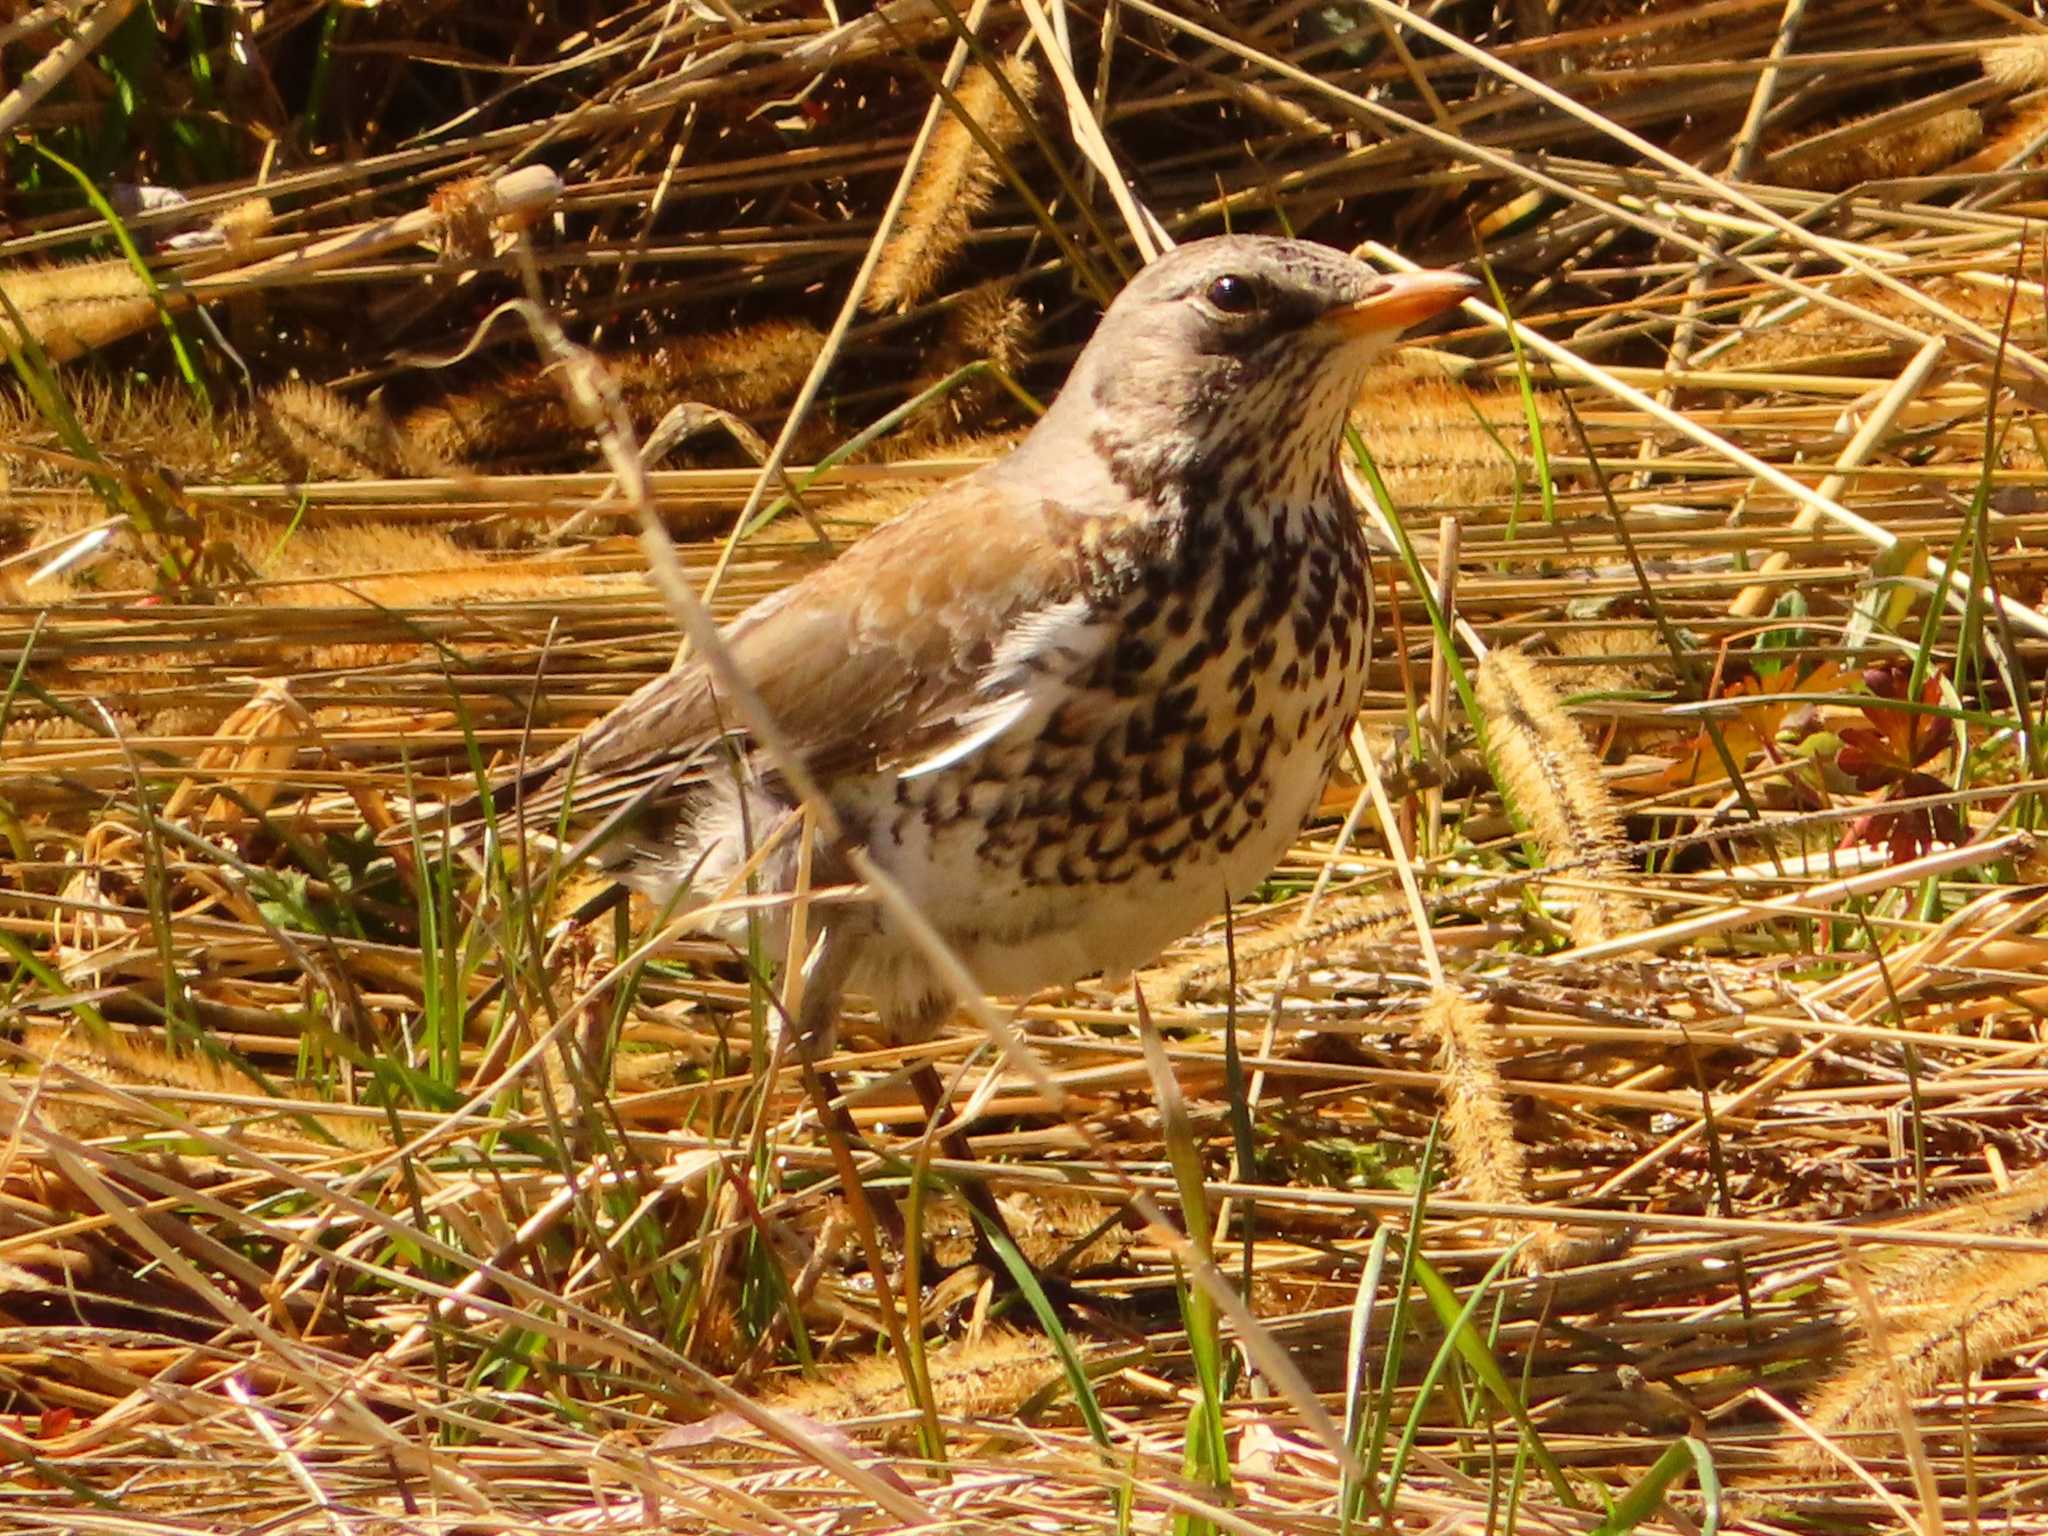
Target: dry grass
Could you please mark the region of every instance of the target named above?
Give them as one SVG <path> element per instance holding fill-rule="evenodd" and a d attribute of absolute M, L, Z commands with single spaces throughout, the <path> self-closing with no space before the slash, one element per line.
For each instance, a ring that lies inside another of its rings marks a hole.
<path fill-rule="evenodd" d="M 7 24 L 0 119 L 18 130 L 0 283 L 48 354 L 0 418 L 0 1052 L 0 1531 L 1041 1529 L 1583 1531 L 1654 1467 L 1642 1529 L 1699 1529 L 1701 1497 L 1668 1470 L 1703 1445 L 1748 1530 L 2043 1530 L 2047 903 L 2041 898 L 2048 343 L 2035 235 L 2044 47 L 1982 5 L 1807 4 L 1774 74 L 1780 4 L 1506 6 L 1431 13 L 1493 51 L 1469 58 L 1414 12 L 1252 4 L 1051 8 L 994 0 L 965 49 L 947 7 L 654 6 L 242 8 L 138 11 L 113 45 L 34 10 Z M 964 1016 L 928 1048 L 872 1050 L 855 1018 L 833 1060 L 872 1191 L 990 1176 L 1028 1249 L 1101 1306 L 1072 1326 L 1073 1360 L 962 1274 L 963 1208 L 936 1190 L 916 1203 L 934 1254 L 882 1295 L 805 1084 L 771 1045 L 772 985 L 708 940 L 636 954 L 657 913 L 563 927 L 587 887 L 379 840 L 408 805 L 559 742 L 673 661 L 673 633 L 576 379 L 501 308 L 529 295 L 610 370 L 625 426 L 696 425 L 647 482 L 685 573 L 729 617 L 1015 437 L 1155 228 L 1185 239 L 1229 225 L 1467 263 L 1477 232 L 1518 331 L 1467 314 L 1380 370 L 1357 421 L 1395 504 L 1364 734 L 1395 804 L 1384 827 L 1347 771 L 1261 894 L 1140 976 L 1177 1095 L 1161 1095 L 1128 988 L 1017 1000 L 1031 1072 Z M 964 1168 L 928 1145 L 907 1070 L 929 1059 L 952 1085 L 982 1161 Z M 31 139 L 117 188 L 155 295 Z M 1497 1275 L 1446 1365 L 1439 1277 L 1454 1313 L 1523 1234 L 1544 1234 L 1541 1273 Z M 919 169 L 905 163 L 954 49 L 959 82 Z M 1913 388 L 1891 388 L 1934 335 L 1945 346 Z M 1440 1120 L 1450 1156 L 1416 1192 Z M 142 183 L 209 189 L 177 207 Z"/>

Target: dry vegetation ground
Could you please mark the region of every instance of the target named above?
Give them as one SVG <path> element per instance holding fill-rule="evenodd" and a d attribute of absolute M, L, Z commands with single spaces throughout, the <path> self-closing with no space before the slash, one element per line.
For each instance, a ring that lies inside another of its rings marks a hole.
<path fill-rule="evenodd" d="M 0 1531 L 1431 1531 L 2048 1529 L 2047 871 L 2042 863 L 2048 363 L 2039 175 L 2048 138 L 2048 27 L 1993 0 L 1470 0 L 1403 11 L 1386 0 L 890 0 L 873 10 L 824 4 L 87 4 L 0 7 L 9 186 L 0 258 L 10 370 L 0 551 Z M 835 1156 L 774 1027 L 773 970 L 698 940 L 648 956 L 658 914 L 562 928 L 583 889 L 501 861 L 377 843 L 411 803 L 562 740 L 672 660 L 678 636 L 635 531 L 653 517 L 719 616 L 789 581 L 1021 428 L 1140 252 L 1229 225 L 1491 270 L 1498 292 L 1386 367 L 1358 421 L 1387 497 L 1380 660 L 1357 743 L 1387 788 L 1379 808 L 1356 762 L 1261 895 L 1126 988 L 1022 1000 L 1020 1049 L 966 1016 L 926 1049 L 839 1048 L 868 1191 L 908 1200 L 934 1251 L 879 1293 Z M 1035 1263 L 1065 1268 L 1103 1312 L 1050 1330 L 968 1273 L 954 1176 L 990 1178 Z M 927 1057 L 952 1079 L 984 1162 L 936 1158 L 902 1069 Z"/>

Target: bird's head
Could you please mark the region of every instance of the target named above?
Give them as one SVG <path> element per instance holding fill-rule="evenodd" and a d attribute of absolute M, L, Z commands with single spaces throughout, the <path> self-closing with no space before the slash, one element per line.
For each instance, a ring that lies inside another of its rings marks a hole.
<path fill-rule="evenodd" d="M 1088 436 L 1132 491 L 1193 474 L 1214 473 L 1219 461 L 1245 454 L 1279 472 L 1326 476 L 1368 367 L 1404 330 L 1468 297 L 1478 284 L 1452 272 L 1384 275 L 1334 248 L 1292 239 L 1229 235 L 1190 243 L 1160 258 L 1132 281 L 1109 307 L 1045 423 L 1064 437 L 1086 419 Z"/>

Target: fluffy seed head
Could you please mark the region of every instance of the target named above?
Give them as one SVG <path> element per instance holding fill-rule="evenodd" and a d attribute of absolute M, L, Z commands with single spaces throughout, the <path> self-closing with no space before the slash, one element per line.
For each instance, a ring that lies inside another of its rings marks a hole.
<path fill-rule="evenodd" d="M 931 1353 L 928 1360 L 929 1378 L 938 1410 L 943 1416 L 1000 1418 L 1013 1413 L 1033 1394 L 1059 1377 L 1060 1363 L 1049 1341 L 1041 1334 L 993 1328 L 974 1340 L 957 1342 Z M 836 1366 L 827 1377 L 797 1382 L 764 1395 L 773 1408 L 836 1424 L 862 1418 L 905 1415 L 911 1409 L 899 1367 L 892 1359 L 873 1357 Z M 910 1432 L 905 1428 L 891 1431 L 891 1439 L 906 1440 Z"/>
<path fill-rule="evenodd" d="M 1866 1290 L 1865 1332 L 1843 1367 L 1823 1381 L 1807 1401 L 1806 1414 L 1812 1425 L 1858 1459 L 1882 1455 L 1897 1442 L 1897 1402 L 1927 1396 L 1945 1384 L 1964 1380 L 2048 1330 L 2048 1255 L 1996 1250 L 1967 1257 L 1946 1271 L 1938 1304 L 1895 1315 Z M 1821 1448 L 1803 1439 L 1789 1448 L 1790 1460 L 1819 1467 L 1831 1459 Z"/>
<path fill-rule="evenodd" d="M 949 316 L 946 349 L 964 361 L 985 360 L 1012 374 L 1020 370 L 1031 335 L 1031 314 L 1029 306 L 1015 294 L 1013 285 L 1003 280 L 978 285 L 964 294 Z"/>
<path fill-rule="evenodd" d="M 155 302 L 143 279 L 126 260 L 117 259 L 19 270 L 0 275 L 0 283 L 28 336 L 40 344 L 53 361 L 63 362 L 135 332 L 155 320 Z M 14 329 L 12 319 L 0 309 L 0 322 Z"/>
<path fill-rule="evenodd" d="M 692 399 L 745 417 L 787 403 L 798 391 L 823 347 L 824 335 L 806 321 L 771 320 L 725 332 L 671 338 L 645 353 L 628 353 L 609 360 L 621 387 L 629 396 L 640 390 L 665 397 L 669 403 Z"/>
<path fill-rule="evenodd" d="M 1600 773 L 1600 763 L 1540 672 L 1524 653 L 1499 648 L 1490 654 L 1481 668 L 1475 692 L 1486 723 L 1488 752 L 1502 789 L 1517 815 L 1528 825 L 1550 862 L 1585 870 L 1590 887 L 1579 894 L 1572 921 L 1574 940 L 1584 946 L 1648 927 L 1647 913 L 1630 897 L 1590 882 L 1614 882 L 1626 874 L 1626 842 L 1618 808 Z"/>
<path fill-rule="evenodd" d="M 2030 89 L 2048 82 L 2048 37 L 2030 35 L 1991 44 L 1979 52 L 1979 61 L 1983 74 L 1989 80 L 2010 91 Z"/>
<path fill-rule="evenodd" d="M 977 64 L 964 74 L 954 95 L 956 107 L 934 128 L 896 229 L 883 251 L 864 301 L 873 312 L 908 308 L 932 289 L 964 245 L 974 220 L 988 205 L 1002 173 L 986 148 L 962 122 L 963 117 L 980 126 L 988 142 L 1007 152 L 1026 137 L 1026 122 L 994 73 Z M 1035 64 L 1020 56 L 1004 60 L 1000 72 L 1017 98 L 1028 105 L 1036 96 L 1040 80 Z"/>
<path fill-rule="evenodd" d="M 397 471 L 389 427 L 364 410 L 323 386 L 292 380 L 263 393 L 253 412 L 260 430 L 278 452 L 294 478 L 313 480 L 384 479 Z"/>
<path fill-rule="evenodd" d="M 1832 137 L 1809 148 L 1797 143 L 1780 151 L 1769 168 L 1768 178 L 1783 185 L 1818 191 L 1842 191 L 1866 181 L 1926 174 L 1948 166 L 1977 147 L 1984 135 L 1983 117 L 1972 107 L 1957 107 L 1896 127 L 1875 127 L 1869 136 L 1840 142 Z"/>

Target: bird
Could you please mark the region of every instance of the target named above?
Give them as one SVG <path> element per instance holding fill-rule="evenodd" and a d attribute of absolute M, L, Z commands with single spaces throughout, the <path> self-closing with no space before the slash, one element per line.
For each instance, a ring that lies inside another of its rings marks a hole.
<path fill-rule="evenodd" d="M 1339 463 L 1347 425 L 1372 363 L 1405 331 L 1475 292 L 1472 278 L 1443 270 L 1384 274 L 1332 247 L 1290 238 L 1227 234 L 1174 247 L 1139 272 L 1111 302 L 1053 402 L 1011 452 L 950 483 L 726 625 L 722 644 L 831 808 L 837 839 L 810 849 L 812 886 L 857 885 L 848 854 L 861 847 L 919 909 L 986 995 L 1018 995 L 1139 967 L 1265 880 L 1314 807 L 1360 707 L 1369 664 L 1372 603 L 1367 539 Z M 615 887 L 688 908 L 751 876 L 758 892 L 791 892 L 799 878 L 798 793 L 700 658 L 650 682 L 559 750 L 447 812 L 454 824 L 507 813 L 532 826 L 598 822 L 593 864 Z M 881 903 L 853 900 L 815 906 L 797 1036 L 816 1057 L 828 1052 L 847 995 L 866 997 L 888 1042 L 928 1040 L 960 1001 L 913 934 Z M 713 931 L 742 944 L 748 920 L 762 924 L 765 954 L 784 952 L 787 904 L 710 918 Z"/>

